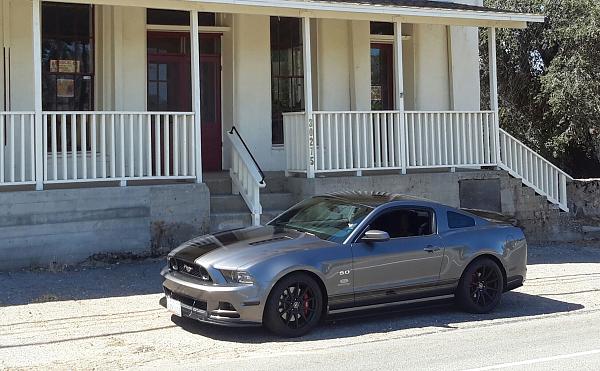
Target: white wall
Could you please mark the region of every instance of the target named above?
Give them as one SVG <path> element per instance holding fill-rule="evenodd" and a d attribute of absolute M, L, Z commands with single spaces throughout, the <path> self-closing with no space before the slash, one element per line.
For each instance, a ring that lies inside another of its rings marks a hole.
<path fill-rule="evenodd" d="M 263 170 L 282 170 L 285 166 L 284 149 L 273 149 L 271 142 L 271 77 L 270 64 L 270 16 L 252 15 L 235 15 L 233 32 L 234 44 L 234 68 L 235 84 L 233 113 L 234 121 Z"/>
<path fill-rule="evenodd" d="M 415 24 L 413 38 L 415 58 L 415 109 L 420 110 L 446 110 L 450 109 L 450 95 L 448 50 L 447 27 L 442 25 Z M 470 94 L 469 90 L 464 92 L 464 94 Z"/>
<path fill-rule="evenodd" d="M 32 3 L 29 1 L 12 1 L 10 4 L 10 30 L 11 58 L 10 79 L 12 83 L 10 88 L 11 100 L 11 110 L 15 111 L 32 110 L 34 106 L 33 88 L 34 84 L 33 69 L 33 62 L 34 58 L 33 54 L 32 33 Z"/>
<path fill-rule="evenodd" d="M 350 92 L 351 94 L 350 79 L 351 59 L 352 53 L 350 35 L 350 27 L 349 22 L 344 20 L 324 19 L 319 19 L 317 25 L 316 34 L 318 35 L 317 40 L 317 55 L 313 57 L 317 59 L 317 67 L 318 83 L 316 87 L 318 90 L 318 99 L 317 110 L 351 110 L 351 105 Z"/>
<path fill-rule="evenodd" d="M 350 27 L 351 57 L 351 72 L 350 76 L 351 96 L 351 108 L 354 110 L 369 110 L 371 107 L 371 82 L 370 49 L 370 25 L 369 21 L 351 21 Z"/>

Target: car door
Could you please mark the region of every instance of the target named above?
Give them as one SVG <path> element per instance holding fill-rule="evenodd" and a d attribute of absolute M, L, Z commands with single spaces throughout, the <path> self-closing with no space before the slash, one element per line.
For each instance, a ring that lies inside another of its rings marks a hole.
<path fill-rule="evenodd" d="M 375 304 L 412 298 L 422 290 L 425 291 L 434 287 L 439 283 L 440 270 L 444 252 L 444 242 L 437 232 L 434 210 L 427 208 L 398 207 L 383 211 L 372 219 L 368 226 L 364 228 L 356 241 L 352 244 L 353 260 L 353 270 L 355 301 L 357 305 Z M 390 240 L 382 242 L 365 242 L 360 239 L 367 230 L 381 230 L 386 232 L 391 236 Z"/>

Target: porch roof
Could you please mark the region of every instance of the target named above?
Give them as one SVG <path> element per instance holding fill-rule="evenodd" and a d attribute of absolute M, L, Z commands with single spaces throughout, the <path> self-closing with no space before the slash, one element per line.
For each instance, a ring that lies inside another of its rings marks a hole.
<path fill-rule="evenodd" d="M 195 10 L 207 12 L 258 14 L 281 16 L 305 17 L 384 21 L 392 22 L 397 21 L 408 23 L 421 23 L 483 27 L 516 28 L 525 28 L 528 22 L 544 22 L 545 16 L 537 14 L 521 13 L 480 6 L 430 0 L 46 0 L 52 1 L 114 5 L 182 10 Z"/>

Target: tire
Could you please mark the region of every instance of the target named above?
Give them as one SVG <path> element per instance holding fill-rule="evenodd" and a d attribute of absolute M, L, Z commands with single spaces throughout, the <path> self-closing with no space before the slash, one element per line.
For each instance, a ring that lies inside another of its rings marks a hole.
<path fill-rule="evenodd" d="M 310 275 L 303 273 L 294 273 L 285 277 L 276 284 L 271 291 L 265 307 L 263 318 L 263 324 L 268 330 L 277 335 L 290 338 L 303 336 L 312 330 L 319 322 L 321 318 L 323 306 L 323 302 L 322 293 L 319 285 Z"/>
<path fill-rule="evenodd" d="M 489 258 L 480 258 L 471 263 L 464 271 L 455 294 L 457 303 L 464 310 L 471 313 L 481 314 L 488 313 L 495 309 L 500 302 L 504 287 L 504 280 L 502 272 L 500 268 L 496 262 Z"/>

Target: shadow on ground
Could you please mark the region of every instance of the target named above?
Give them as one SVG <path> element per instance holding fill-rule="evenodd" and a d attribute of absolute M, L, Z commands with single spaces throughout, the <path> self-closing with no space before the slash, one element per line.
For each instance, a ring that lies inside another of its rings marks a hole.
<path fill-rule="evenodd" d="M 56 273 L 45 271 L 26 271 L 10 273 L 0 273 L 0 306 L 19 305 L 42 302 L 72 300 L 80 300 L 153 294 L 162 293 L 162 279 L 159 272 L 165 266 L 164 259 L 149 259 L 149 260 L 91 268 L 77 268 L 70 270 Z M 600 245 L 589 243 L 554 245 L 546 246 L 531 246 L 529 250 L 529 264 L 600 263 Z"/>
<path fill-rule="evenodd" d="M 567 313 L 583 309 L 583 305 L 545 298 L 518 292 L 509 292 L 504 295 L 501 304 L 493 313 L 482 315 L 476 315 L 463 312 L 450 302 L 441 302 L 434 306 L 390 309 L 364 312 L 359 312 L 327 318 L 320 326 L 307 336 L 297 339 L 282 339 L 272 335 L 262 328 L 235 328 L 219 327 L 173 316 L 172 321 L 190 333 L 222 341 L 248 343 L 258 343 L 284 341 L 313 341 L 338 338 L 346 338 L 375 333 L 383 333 L 414 328 L 432 328 L 432 332 L 436 332 L 441 328 L 450 329 L 457 328 L 454 324 L 465 322 L 475 322 L 502 319 L 507 319 L 511 321 L 524 321 L 531 316 Z"/>
<path fill-rule="evenodd" d="M 74 300 L 79 300 L 151 294 L 156 294 L 162 292 L 162 278 L 159 271 L 165 266 L 164 259 L 150 259 L 144 261 L 122 264 L 117 264 L 100 267 L 70 270 L 61 272 L 37 271 L 26 271 L 6 273 L 0 273 L 0 286 L 2 294 L 0 296 L 0 306 L 21 305 L 40 302 Z"/>

